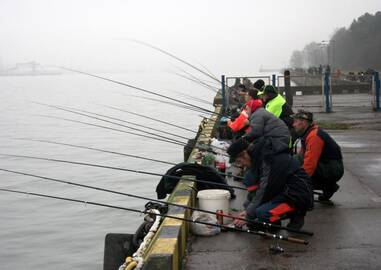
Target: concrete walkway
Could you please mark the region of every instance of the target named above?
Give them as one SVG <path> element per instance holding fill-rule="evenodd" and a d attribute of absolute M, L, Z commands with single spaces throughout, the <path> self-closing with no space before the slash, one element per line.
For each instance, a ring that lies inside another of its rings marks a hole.
<path fill-rule="evenodd" d="M 341 145 L 344 157 L 345 173 L 340 182 L 340 190 L 333 196 L 334 206 L 326 206 L 316 202 L 315 209 L 307 214 L 304 229 L 315 232 L 314 237 L 307 237 L 311 244 L 305 246 L 284 242 L 279 242 L 285 250 L 283 254 L 273 255 L 269 254 L 269 247 L 275 241 L 244 233 L 224 232 L 214 237 L 194 237 L 186 258 L 185 269 L 197 269 L 341 269 L 381 269 L 381 130 L 351 129 L 343 131 L 330 131 L 330 133 L 337 141 Z M 337 114 L 321 115 L 325 120 L 332 118 L 350 117 L 346 111 Z M 232 207 L 242 209 L 241 203 L 244 193 L 239 198 L 232 202 Z M 373 116 L 381 119 L 381 114 L 377 113 Z M 351 111 L 356 114 L 356 109 Z"/>

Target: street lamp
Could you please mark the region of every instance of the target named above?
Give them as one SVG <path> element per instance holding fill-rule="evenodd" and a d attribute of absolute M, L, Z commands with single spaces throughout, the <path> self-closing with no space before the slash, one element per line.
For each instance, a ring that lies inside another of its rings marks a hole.
<path fill-rule="evenodd" d="M 336 70 L 335 69 L 335 44 L 336 40 L 330 39 L 332 40 L 322 40 L 320 44 L 324 44 L 326 46 L 332 47 L 332 71 Z M 327 61 L 329 64 L 329 59 L 328 48 L 327 51 L 327 59 L 328 57 Z"/>

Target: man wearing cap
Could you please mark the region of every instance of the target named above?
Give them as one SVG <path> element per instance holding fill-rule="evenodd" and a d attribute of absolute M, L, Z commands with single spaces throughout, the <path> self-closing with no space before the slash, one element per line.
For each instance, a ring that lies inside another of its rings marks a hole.
<path fill-rule="evenodd" d="M 292 228 L 299 229 L 304 225 L 304 214 L 313 207 L 313 197 L 311 180 L 295 159 L 293 159 L 289 153 L 288 144 L 274 138 L 268 137 L 261 137 L 250 144 L 244 136 L 231 145 L 227 151 L 233 161 L 250 170 L 253 182 L 257 187 L 256 193 L 249 201 L 245 203 L 245 209 L 239 216 L 248 220 L 256 220 L 268 222 L 279 222 L 285 216 L 290 217 L 290 222 L 287 226 Z M 246 223 L 241 220 L 235 220 L 235 226 L 242 226 Z"/>
<path fill-rule="evenodd" d="M 263 91 L 257 94 L 261 95 L 263 101 L 265 105 L 265 109 L 279 118 L 285 122 L 287 126 L 291 131 L 292 127 L 292 124 L 293 120 L 291 116 L 293 112 L 291 108 L 286 102 L 285 100 L 277 91 L 272 85 L 268 85 L 264 86 Z"/>
<path fill-rule="evenodd" d="M 323 190 L 323 195 L 319 196 L 319 201 L 328 201 L 339 188 L 336 182 L 340 180 L 344 173 L 344 169 L 341 150 L 339 146 L 331 136 L 326 132 L 313 123 L 313 114 L 310 112 L 301 110 L 293 116 L 294 119 L 293 126 L 298 137 L 301 138 L 301 148 L 297 156 L 297 157 L 302 163 L 304 169 L 308 175 L 312 178 L 314 189 Z"/>

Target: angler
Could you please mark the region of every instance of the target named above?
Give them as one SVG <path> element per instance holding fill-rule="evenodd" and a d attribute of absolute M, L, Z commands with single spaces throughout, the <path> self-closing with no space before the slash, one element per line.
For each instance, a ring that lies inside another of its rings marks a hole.
<path fill-rule="evenodd" d="M 307 211 L 313 209 L 313 197 L 311 180 L 295 159 L 289 154 L 288 145 L 280 140 L 272 138 L 261 137 L 250 144 L 244 136 L 234 143 L 228 148 L 228 152 L 232 160 L 244 167 L 249 168 L 252 190 L 256 194 L 249 196 L 244 205 L 246 210 L 240 213 L 239 217 L 251 220 L 257 219 L 261 221 L 270 222 L 275 222 L 280 225 L 280 220 L 286 217 L 291 218 L 290 222 L 287 226 L 294 229 L 300 229 L 304 224 L 304 217 Z M 235 221 L 236 226 L 243 226 L 246 222 L 239 220 Z"/>

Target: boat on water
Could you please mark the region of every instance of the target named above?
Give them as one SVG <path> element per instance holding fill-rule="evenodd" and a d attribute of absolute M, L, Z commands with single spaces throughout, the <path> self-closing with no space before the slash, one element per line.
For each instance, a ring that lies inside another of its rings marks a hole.
<path fill-rule="evenodd" d="M 49 68 L 45 67 L 39 63 L 34 61 L 30 61 L 32 62 L 18 63 L 12 67 L 1 70 L 0 71 L 0 76 L 33 76 L 54 75 L 59 75 L 63 73 L 57 70 L 58 69 Z"/>

